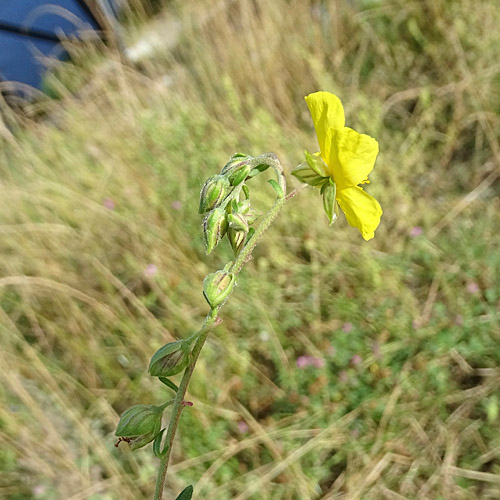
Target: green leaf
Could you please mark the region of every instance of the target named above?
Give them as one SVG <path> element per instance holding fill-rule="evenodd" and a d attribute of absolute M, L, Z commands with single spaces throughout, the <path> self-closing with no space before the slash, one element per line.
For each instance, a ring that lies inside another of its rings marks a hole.
<path fill-rule="evenodd" d="M 305 150 L 304 152 L 306 161 L 309 166 L 315 173 L 321 177 L 329 177 L 328 167 L 324 162 L 319 154 L 312 154 Z"/>
<path fill-rule="evenodd" d="M 189 485 L 177 496 L 175 500 L 191 500 L 193 493 L 193 486 L 191 485 Z"/>
<path fill-rule="evenodd" d="M 312 186 L 320 186 L 328 182 L 328 177 L 323 177 L 319 175 L 309 166 L 307 162 L 303 162 L 292 170 L 291 174 L 295 176 L 298 180 L 304 183 L 308 184 Z"/>
<path fill-rule="evenodd" d="M 272 187 L 276 193 L 278 197 L 279 198 L 283 198 L 284 196 L 283 190 L 276 180 L 272 179 L 271 179 L 267 181 Z"/>
<path fill-rule="evenodd" d="M 249 230 L 246 240 L 245 245 L 253 235 L 255 232 L 255 228 L 251 227 L 250 226 Z"/>
<path fill-rule="evenodd" d="M 163 428 L 160 432 L 155 438 L 153 444 L 153 451 L 155 456 L 160 459 L 164 457 L 168 449 L 167 445 L 163 451 L 162 452 L 161 447 L 162 438 L 164 431 L 167 429 Z"/>
<path fill-rule="evenodd" d="M 260 172 L 264 172 L 266 170 L 270 167 L 270 165 L 265 163 L 261 163 L 263 164 L 260 164 L 255 167 L 254 168 Z"/>
<path fill-rule="evenodd" d="M 248 198 L 249 200 L 250 195 L 248 186 L 244 185 L 243 184 L 242 189 L 247 200 Z"/>
<path fill-rule="evenodd" d="M 334 182 L 330 180 L 330 182 L 324 184 L 321 189 L 321 193 L 323 197 L 323 206 L 326 214 L 329 220 L 330 225 L 334 223 L 337 217 L 335 212 L 336 196 L 336 186 Z"/>
<path fill-rule="evenodd" d="M 165 385 L 170 388 L 176 392 L 178 391 L 178 386 L 167 378 L 163 377 L 158 377 L 160 381 L 161 382 Z"/>

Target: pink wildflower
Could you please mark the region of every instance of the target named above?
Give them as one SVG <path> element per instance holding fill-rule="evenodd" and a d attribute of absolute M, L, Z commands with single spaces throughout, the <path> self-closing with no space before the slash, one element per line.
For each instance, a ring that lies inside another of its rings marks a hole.
<path fill-rule="evenodd" d="M 325 363 L 324 359 L 322 358 L 315 357 L 311 356 L 301 356 L 297 359 L 296 364 L 299 369 L 300 369 L 304 368 L 308 366 L 313 366 L 317 368 L 321 368 L 324 367 Z"/>
<path fill-rule="evenodd" d="M 144 271 L 144 276 L 148 277 L 152 277 L 156 275 L 158 271 L 158 269 L 156 265 L 154 264 L 148 264 Z"/>
<path fill-rule="evenodd" d="M 351 363 L 353 366 L 357 366 L 361 364 L 362 362 L 362 358 L 359 354 L 355 354 L 351 359 Z"/>
<path fill-rule="evenodd" d="M 237 423 L 238 431 L 243 434 L 249 431 L 249 429 L 248 424 L 243 420 L 241 420 Z"/>
<path fill-rule="evenodd" d="M 104 207 L 110 210 L 114 210 L 115 206 L 115 202 L 110 198 L 105 198 L 103 201 L 103 203 Z"/>
<path fill-rule="evenodd" d="M 350 333 L 352 331 L 353 325 L 351 322 L 345 322 L 342 328 L 343 332 L 346 333 Z"/>

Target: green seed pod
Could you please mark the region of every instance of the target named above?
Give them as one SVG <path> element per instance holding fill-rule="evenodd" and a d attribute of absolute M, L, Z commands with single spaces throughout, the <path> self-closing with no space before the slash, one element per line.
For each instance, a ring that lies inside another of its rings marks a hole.
<path fill-rule="evenodd" d="M 249 226 L 246 218 L 242 213 L 234 212 L 236 213 L 231 213 L 226 216 L 227 220 L 229 224 L 229 227 L 237 231 L 243 231 L 248 232 Z"/>
<path fill-rule="evenodd" d="M 226 211 L 221 208 L 216 208 L 204 219 L 204 234 L 207 256 L 213 250 L 224 236 L 227 230 L 228 224 L 226 218 Z"/>
<path fill-rule="evenodd" d="M 234 274 L 220 270 L 206 276 L 203 283 L 203 291 L 205 298 L 212 309 L 214 309 L 219 305 L 224 302 L 231 292 L 234 284 L 235 278 Z"/>
<path fill-rule="evenodd" d="M 148 370 L 151 376 L 166 377 L 179 373 L 188 366 L 190 358 L 190 344 L 184 340 L 180 340 L 171 342 L 161 347 L 153 356 L 150 362 Z"/>
<path fill-rule="evenodd" d="M 132 449 L 137 449 L 151 442 L 160 431 L 163 411 L 163 407 L 149 404 L 139 404 L 129 408 L 122 413 L 115 435 L 121 437 L 128 438 Z"/>
<path fill-rule="evenodd" d="M 209 211 L 218 206 L 224 199 L 228 193 L 231 187 L 229 181 L 226 176 L 220 175 L 215 175 L 206 180 L 200 194 L 200 198 L 199 213 L 204 213 Z"/>
<path fill-rule="evenodd" d="M 240 252 L 244 245 L 249 231 L 242 231 L 230 228 L 228 230 L 228 238 L 234 253 L 236 256 Z"/>

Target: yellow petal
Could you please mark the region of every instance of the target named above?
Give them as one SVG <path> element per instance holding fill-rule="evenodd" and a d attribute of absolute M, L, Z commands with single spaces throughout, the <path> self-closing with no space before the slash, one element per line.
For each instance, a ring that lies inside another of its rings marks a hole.
<path fill-rule="evenodd" d="M 304 98 L 310 111 L 317 135 L 322 157 L 327 164 L 330 157 L 330 151 L 332 143 L 332 136 L 334 130 L 343 128 L 345 124 L 345 118 L 344 111 L 340 99 L 333 94 L 322 91 L 310 94 Z"/>
<path fill-rule="evenodd" d="M 337 200 L 350 226 L 358 228 L 365 240 L 368 240 L 374 237 L 374 230 L 378 227 L 382 213 L 383 213 L 379 203 L 371 196 L 358 186 L 355 187 L 337 191 Z"/>
<path fill-rule="evenodd" d="M 332 138 L 332 144 L 329 157 L 327 162 L 330 167 L 335 181 L 340 190 L 356 186 L 366 182 L 368 174 L 373 170 L 374 164 L 379 150 L 378 143 L 375 139 L 365 134 L 361 134 L 345 126 L 342 130 L 336 132 Z"/>

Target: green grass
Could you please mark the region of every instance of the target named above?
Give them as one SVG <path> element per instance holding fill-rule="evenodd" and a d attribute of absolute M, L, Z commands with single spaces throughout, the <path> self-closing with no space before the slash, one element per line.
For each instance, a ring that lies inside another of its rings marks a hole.
<path fill-rule="evenodd" d="M 133 403 L 162 402 L 169 390 L 145 374 L 152 353 L 169 339 L 191 335 L 208 310 L 201 293 L 202 278 L 232 258 L 227 242 L 206 258 L 197 208 L 199 191 L 205 178 L 219 171 L 232 153 L 277 153 L 288 172 L 303 159 L 303 150 L 318 148 L 303 96 L 318 89 L 333 91 L 344 101 L 348 125 L 378 138 L 381 151 L 368 189 L 381 203 L 385 213 L 374 240 L 368 243 L 342 219 L 329 229 L 318 194 L 308 189 L 292 200 L 258 246 L 201 357 L 188 396 L 195 404 L 183 413 L 166 498 L 173 498 L 189 481 L 195 485 L 195 499 L 250 500 L 497 499 L 500 495 L 500 323 L 500 255 L 498 251 L 500 148 L 499 14 L 496 0 L 472 4 L 465 0 L 360 2 L 236 1 L 210 8 L 199 2 L 169 2 L 169 10 L 184 21 L 181 43 L 172 52 L 155 54 L 139 71 L 89 55 L 85 70 L 66 69 L 83 86 L 74 96 L 58 83 L 59 101 L 43 105 L 49 112 L 45 119 L 1 130 L 0 171 L 0 440 L 0 497 L 10 500 L 135 500 L 152 498 L 156 461 L 149 450 L 115 449 L 114 430 L 120 413 Z M 272 202 L 272 191 L 258 180 L 252 194 L 264 208 Z M 322 358 L 325 366 L 297 368 L 297 359 L 304 355 Z M 150 263 L 159 269 L 152 278 L 144 273 Z M 423 227 L 421 236 L 411 236 L 413 227 Z"/>

